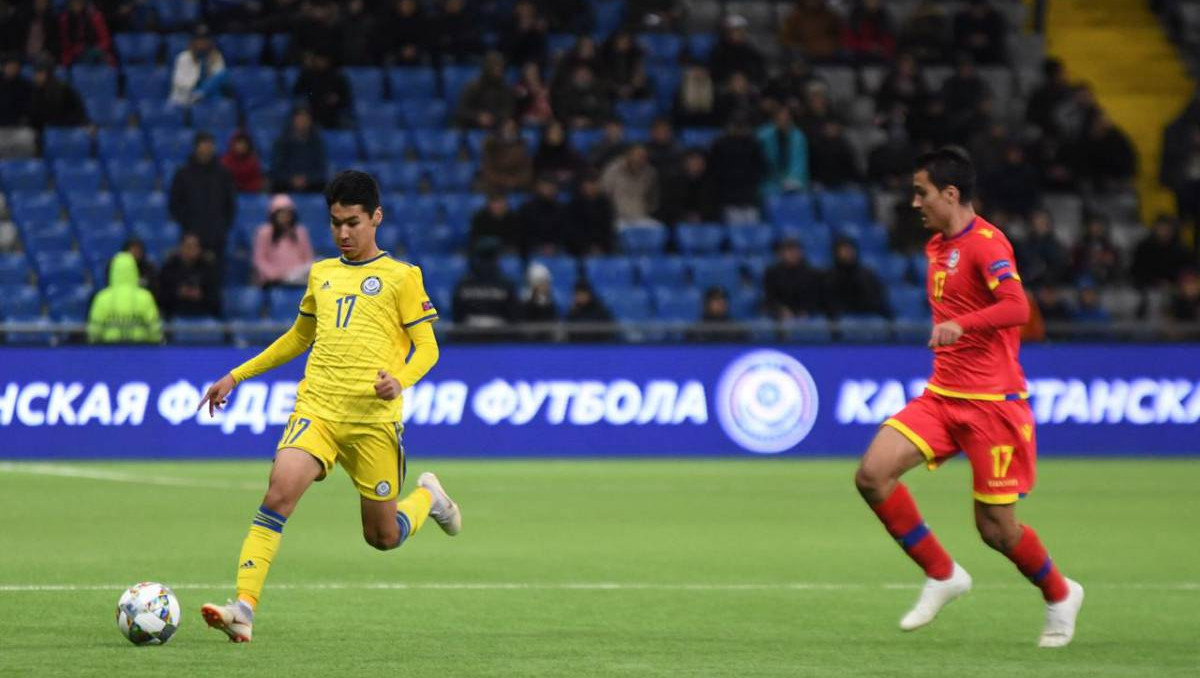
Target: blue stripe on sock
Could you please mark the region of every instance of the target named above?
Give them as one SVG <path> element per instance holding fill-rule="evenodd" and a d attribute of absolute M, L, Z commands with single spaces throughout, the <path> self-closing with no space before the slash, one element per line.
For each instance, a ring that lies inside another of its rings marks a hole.
<path fill-rule="evenodd" d="M 252 521 L 252 525 L 257 525 L 269 529 L 278 533 L 282 533 L 282 527 L 275 524 L 266 523 L 256 519 L 257 520 Z"/>
<path fill-rule="evenodd" d="M 1048 556 L 1040 569 L 1029 579 L 1035 584 L 1039 584 L 1049 574 L 1053 567 L 1052 559 Z"/>
<path fill-rule="evenodd" d="M 282 523 L 286 523 L 287 518 L 275 512 L 264 506 L 260 506 L 259 511 L 264 514 Z"/>
<path fill-rule="evenodd" d="M 411 524 L 408 518 L 404 513 L 398 512 L 396 520 L 400 531 L 400 536 L 397 542 L 397 547 L 403 544 L 411 532 Z"/>
<path fill-rule="evenodd" d="M 931 532 L 925 523 L 920 524 L 898 539 L 901 546 L 906 550 L 911 548 L 917 544 Z"/>

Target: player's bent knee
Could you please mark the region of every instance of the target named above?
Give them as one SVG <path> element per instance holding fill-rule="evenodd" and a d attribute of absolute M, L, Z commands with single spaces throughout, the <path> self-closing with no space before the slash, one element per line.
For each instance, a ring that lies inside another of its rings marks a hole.
<path fill-rule="evenodd" d="M 1015 545 L 1016 539 L 1002 523 L 985 518 L 981 518 L 976 520 L 976 526 L 982 541 L 992 549 L 1005 553 L 1009 551 Z"/>
<path fill-rule="evenodd" d="M 366 531 L 363 535 L 365 541 L 373 548 L 380 551 L 386 551 L 391 550 L 399 546 L 399 534 L 373 531 Z"/>
<path fill-rule="evenodd" d="M 854 476 L 854 481 L 859 492 L 865 495 L 870 494 L 878 494 L 886 492 L 889 485 L 894 479 L 892 475 L 881 471 L 878 467 L 868 464 L 864 461 L 857 469 Z"/>

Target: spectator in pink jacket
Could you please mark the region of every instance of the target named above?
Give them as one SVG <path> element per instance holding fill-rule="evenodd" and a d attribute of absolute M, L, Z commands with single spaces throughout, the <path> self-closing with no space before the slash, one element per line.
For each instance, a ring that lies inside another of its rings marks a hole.
<path fill-rule="evenodd" d="M 275 195 L 270 203 L 268 222 L 259 227 L 254 241 L 253 252 L 253 263 L 257 282 L 261 285 L 283 284 L 288 285 L 304 285 L 309 269 L 315 258 L 307 229 L 298 220 L 294 203 L 286 194 Z"/>

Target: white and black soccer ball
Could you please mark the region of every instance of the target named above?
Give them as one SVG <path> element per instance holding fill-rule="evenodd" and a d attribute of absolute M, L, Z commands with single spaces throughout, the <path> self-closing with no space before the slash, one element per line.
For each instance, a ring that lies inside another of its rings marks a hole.
<path fill-rule="evenodd" d="M 131 642 L 136 645 L 160 645 L 166 643 L 175 633 L 179 625 L 181 616 L 179 603 L 174 593 L 167 587 L 161 584 L 152 582 L 144 582 L 134 585 L 125 591 L 117 604 L 116 619 L 119 630 Z"/>

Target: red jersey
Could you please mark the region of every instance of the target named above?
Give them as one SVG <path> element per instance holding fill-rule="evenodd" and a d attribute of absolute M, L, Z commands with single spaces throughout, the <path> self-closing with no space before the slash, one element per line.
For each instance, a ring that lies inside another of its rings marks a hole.
<path fill-rule="evenodd" d="M 927 292 L 934 323 L 957 320 L 963 316 L 989 307 L 996 303 L 1001 283 L 1020 285 L 1011 244 L 1001 231 L 981 217 L 976 217 L 961 233 L 949 238 L 937 233 L 927 242 L 928 273 Z M 944 396 L 988 400 L 1009 400 L 1027 397 L 1025 376 L 1019 362 L 1020 326 L 997 329 L 984 327 L 970 328 L 963 323 L 966 331 L 954 345 L 934 347 L 934 370 L 928 386 L 930 391 Z"/>

